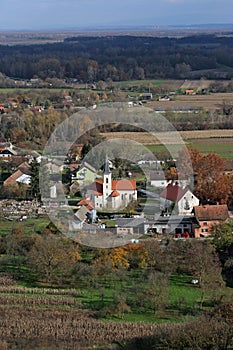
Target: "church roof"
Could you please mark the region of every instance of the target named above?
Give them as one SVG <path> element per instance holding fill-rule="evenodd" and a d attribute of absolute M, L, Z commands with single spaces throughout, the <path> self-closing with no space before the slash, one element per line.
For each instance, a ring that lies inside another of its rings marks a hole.
<path fill-rule="evenodd" d="M 188 191 L 188 189 L 187 188 L 183 188 L 176 184 L 168 184 L 168 186 L 161 192 L 160 197 L 161 197 L 174 202 L 179 201 Z"/>
<path fill-rule="evenodd" d="M 118 190 L 116 191 L 125 190 L 136 190 L 136 180 L 120 179 L 122 180 L 112 180 L 112 190 Z"/>
<path fill-rule="evenodd" d="M 115 190 L 116 191 L 113 191 L 110 195 L 110 197 L 115 197 L 120 196 L 120 193 L 119 192 Z"/>
<path fill-rule="evenodd" d="M 122 180 L 112 180 L 112 185 L 111 187 L 112 191 L 123 191 L 128 190 L 135 191 L 136 189 L 136 180 L 120 179 Z M 89 186 L 88 187 L 89 190 L 93 190 L 94 191 L 94 195 L 102 195 L 103 193 L 103 180 L 97 180 Z"/>

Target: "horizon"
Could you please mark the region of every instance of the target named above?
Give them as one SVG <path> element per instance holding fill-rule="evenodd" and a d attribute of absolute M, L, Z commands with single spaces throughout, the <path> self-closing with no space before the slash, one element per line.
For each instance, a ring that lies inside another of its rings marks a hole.
<path fill-rule="evenodd" d="M 157 27 L 181 27 L 209 25 L 222 25 L 227 26 L 232 23 L 233 1 L 225 0 L 205 0 L 205 2 L 198 0 L 161 0 L 158 4 L 152 0 L 126 0 L 122 2 L 111 0 L 108 3 L 103 0 L 68 0 L 65 2 L 61 0 L 42 0 L 39 2 L 33 2 L 26 0 L 19 2 L 15 0 L 3 1 L 1 8 L 1 15 L 0 32 L 7 31 L 22 31 L 69 30 L 73 28 L 77 30 L 89 28 L 112 27 L 156 26 Z"/>
<path fill-rule="evenodd" d="M 7 29 L 0 29 L 0 33 L 15 33 L 19 32 L 32 33 L 44 33 L 49 32 L 53 33 L 54 32 L 58 33 L 65 32 L 72 32 L 77 31 L 81 32 L 108 31 L 112 30 L 113 31 L 124 31 L 128 30 L 137 31 L 144 30 L 157 31 L 164 30 L 162 31 L 180 30 L 184 29 L 189 30 L 201 29 L 210 30 L 217 30 L 224 29 L 222 30 L 233 29 L 233 22 L 231 23 L 205 23 L 197 24 L 195 23 L 187 25 L 183 24 L 169 24 L 165 25 L 149 24 L 129 25 L 131 24 L 113 25 L 100 25 L 78 26 L 46 28 L 46 27 L 39 29 L 24 28 L 22 29 L 17 28 Z"/>

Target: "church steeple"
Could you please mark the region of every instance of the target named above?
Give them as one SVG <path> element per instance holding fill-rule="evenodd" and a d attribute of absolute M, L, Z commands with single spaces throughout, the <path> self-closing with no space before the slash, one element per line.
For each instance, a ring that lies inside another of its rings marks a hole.
<path fill-rule="evenodd" d="M 105 162 L 104 173 L 105 175 L 109 175 L 111 172 L 109 166 L 109 162 L 107 154 L 106 157 Z"/>
<path fill-rule="evenodd" d="M 112 190 L 112 174 L 109 167 L 109 163 L 108 156 L 106 155 L 104 171 L 103 178 L 103 190 L 104 202 L 104 206 L 106 205 L 106 201 L 109 195 L 111 194 Z"/>

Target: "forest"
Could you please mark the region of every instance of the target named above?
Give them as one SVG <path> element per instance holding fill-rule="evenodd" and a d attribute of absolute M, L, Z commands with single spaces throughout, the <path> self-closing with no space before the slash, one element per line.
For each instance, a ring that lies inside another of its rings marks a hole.
<path fill-rule="evenodd" d="M 74 37 L 66 38 L 61 42 L 50 44 L 18 45 L 9 46 L 5 45 L 0 45 L 0 71 L 10 77 L 25 79 L 38 77 L 45 80 L 49 78 L 74 78 L 81 82 L 91 82 L 103 80 L 122 81 L 122 80 L 141 79 L 174 78 L 181 79 L 195 77 L 232 79 L 233 75 L 233 38 L 229 35 L 199 34 L 181 38 L 130 36 L 82 37 Z"/>

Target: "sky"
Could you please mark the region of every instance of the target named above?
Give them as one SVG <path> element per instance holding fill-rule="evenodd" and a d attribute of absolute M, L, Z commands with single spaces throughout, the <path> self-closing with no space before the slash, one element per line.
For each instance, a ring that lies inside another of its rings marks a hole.
<path fill-rule="evenodd" d="M 108 26 L 125 26 L 156 25 L 161 26 L 174 25 L 210 24 L 214 23 L 221 24 L 233 22 L 233 0 L 117 0 L 20 0 L 1 0 L 1 12 L 0 31 L 9 30 L 47 30 L 68 29 Z"/>

